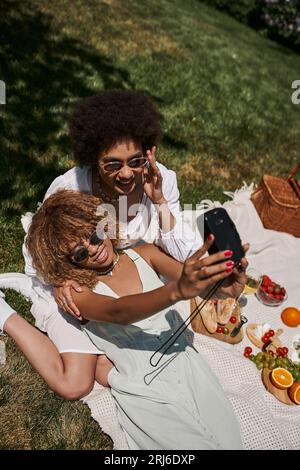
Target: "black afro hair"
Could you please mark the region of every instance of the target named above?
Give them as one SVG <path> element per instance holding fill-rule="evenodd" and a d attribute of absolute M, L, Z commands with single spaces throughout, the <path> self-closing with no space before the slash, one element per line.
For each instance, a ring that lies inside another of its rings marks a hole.
<path fill-rule="evenodd" d="M 97 163 L 99 154 L 105 152 L 117 143 L 125 139 L 130 139 L 142 146 L 144 151 L 157 144 L 161 136 L 160 117 L 151 100 L 146 94 L 137 91 L 123 90 L 114 90 L 110 91 L 103 91 L 93 96 L 84 99 L 76 105 L 70 120 L 70 137 L 73 149 L 74 157 L 79 165 L 93 165 Z"/>

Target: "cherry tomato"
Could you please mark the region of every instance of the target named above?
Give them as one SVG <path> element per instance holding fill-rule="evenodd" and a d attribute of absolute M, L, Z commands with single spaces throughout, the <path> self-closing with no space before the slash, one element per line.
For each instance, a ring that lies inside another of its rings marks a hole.
<path fill-rule="evenodd" d="M 282 348 L 280 347 L 276 349 L 276 352 L 279 357 L 283 357 L 284 354 Z"/>
<path fill-rule="evenodd" d="M 231 316 L 230 318 L 230 322 L 233 324 L 235 324 L 237 322 L 237 318 L 235 316 Z"/>
<path fill-rule="evenodd" d="M 252 352 L 252 348 L 248 346 L 247 348 L 246 346 L 244 352 L 249 354 L 249 356 Z"/>
<path fill-rule="evenodd" d="M 216 331 L 218 332 L 216 333 L 223 333 L 223 327 L 219 326 L 218 326 Z"/>

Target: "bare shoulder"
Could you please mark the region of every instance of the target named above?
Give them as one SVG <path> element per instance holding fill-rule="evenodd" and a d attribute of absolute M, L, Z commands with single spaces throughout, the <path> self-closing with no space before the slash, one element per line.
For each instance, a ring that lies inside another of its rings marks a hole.
<path fill-rule="evenodd" d="M 153 252 L 154 245 L 149 243 L 143 243 L 134 248 L 134 252 L 135 250 L 140 256 L 144 258 L 144 259 L 148 264 L 152 266 L 151 259 Z"/>
<path fill-rule="evenodd" d="M 134 248 L 134 249 L 139 255 L 143 257 L 148 264 L 154 268 L 155 260 L 158 256 L 166 255 L 166 253 L 159 247 L 153 244 L 148 243 L 144 243 L 140 245 Z"/>

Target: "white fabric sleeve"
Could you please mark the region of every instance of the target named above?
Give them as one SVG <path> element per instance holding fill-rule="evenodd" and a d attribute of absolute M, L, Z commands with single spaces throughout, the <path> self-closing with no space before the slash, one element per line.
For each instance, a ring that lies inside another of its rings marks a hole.
<path fill-rule="evenodd" d="M 50 196 L 60 189 L 68 189 L 70 188 L 70 184 L 68 184 L 67 179 L 66 181 L 65 175 L 61 175 L 56 178 L 53 181 L 50 185 L 45 194 L 43 202 L 44 201 Z"/>
<path fill-rule="evenodd" d="M 176 220 L 175 225 L 172 230 L 166 233 L 159 229 L 158 237 L 156 238 L 155 243 L 179 261 L 183 262 L 197 250 L 203 243 L 202 238 L 196 226 L 194 227 L 190 220 L 184 218 L 180 207 L 179 198 L 179 189 L 178 189 L 176 173 L 171 170 L 169 170 L 161 164 L 158 164 L 160 170 L 163 178 L 163 193 L 164 197 L 167 201 L 169 209 Z"/>

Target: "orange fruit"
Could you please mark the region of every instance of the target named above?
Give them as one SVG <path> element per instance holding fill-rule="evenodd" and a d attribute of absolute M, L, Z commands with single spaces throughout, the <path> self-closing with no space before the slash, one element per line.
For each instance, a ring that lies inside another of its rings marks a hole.
<path fill-rule="evenodd" d="M 278 368 L 273 369 L 271 373 L 271 380 L 273 384 L 276 388 L 282 389 L 286 389 L 292 386 L 293 384 L 293 377 L 291 373 L 287 370 L 281 367 L 276 367 Z"/>
<path fill-rule="evenodd" d="M 283 310 L 281 314 L 281 318 L 282 320 L 287 326 L 294 327 L 298 326 L 300 323 L 300 312 L 297 308 L 293 307 L 288 307 Z"/>
<path fill-rule="evenodd" d="M 298 382 L 294 382 L 294 384 L 288 389 L 288 393 L 292 401 L 299 405 L 300 405 L 300 381 L 296 381 Z"/>

